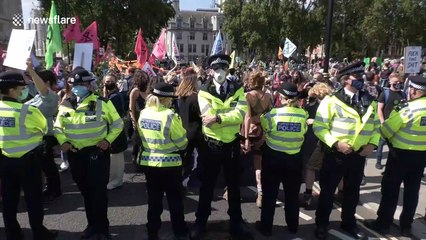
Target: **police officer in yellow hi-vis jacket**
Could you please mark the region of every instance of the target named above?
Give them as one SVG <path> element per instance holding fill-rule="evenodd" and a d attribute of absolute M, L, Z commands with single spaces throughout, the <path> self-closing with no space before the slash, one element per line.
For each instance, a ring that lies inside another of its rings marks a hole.
<path fill-rule="evenodd" d="M 96 235 L 97 239 L 110 239 L 109 227 L 109 223 L 107 215 L 108 207 L 108 203 L 107 186 L 109 178 L 110 156 L 109 150 L 110 145 L 120 133 L 122 131 L 123 123 L 119 115 L 113 105 L 110 101 L 93 93 L 91 83 L 95 79 L 89 72 L 79 66 L 70 74 L 69 81 L 72 85 L 72 91 L 74 95 L 64 100 L 59 107 L 59 111 L 54 126 L 55 136 L 61 145 L 62 151 L 68 154 L 69 161 L 72 176 L 83 196 L 88 224 L 87 228 L 82 233 L 81 238 L 85 239 L 90 238 Z"/>
<path fill-rule="evenodd" d="M 401 182 L 404 182 L 403 208 L 399 218 L 400 224 L 401 235 L 405 237 L 411 237 L 411 227 L 418 203 L 420 185 L 426 163 L 426 78 L 419 76 L 409 76 L 409 90 L 410 102 L 403 101 L 395 107 L 389 118 L 384 122 L 381 128 L 382 136 L 388 141 L 390 149 L 383 178 L 381 185 L 381 190 L 382 196 L 379 208 L 377 212 L 378 218 L 373 221 L 366 221 L 365 225 L 370 228 L 382 234 L 389 233 L 390 226 L 393 222 L 393 217 L 397 206 Z"/>
<path fill-rule="evenodd" d="M 21 188 L 23 189 L 29 217 L 29 222 L 33 232 L 33 240 L 48 240 L 56 238 L 57 232 L 53 233 L 46 229 L 43 224 L 42 184 L 41 167 L 41 155 L 43 151 L 41 147 L 43 135 L 47 133 L 47 121 L 39 110 L 33 106 L 25 105 L 19 102 L 27 98 L 28 92 L 25 82 L 21 73 L 14 71 L 0 73 L 0 92 L 3 97 L 0 101 L 0 176 L 2 185 L 1 189 L 1 193 L 3 197 L 3 218 L 5 226 L 6 240 L 20 240 L 24 238 L 23 234 L 17 219 L 17 209 L 19 201 Z"/>
<path fill-rule="evenodd" d="M 173 85 L 161 82 L 155 85 L 153 90 L 147 99 L 146 108 L 142 110 L 137 124 L 139 133 L 142 141 L 142 152 L 139 158 L 139 164 L 142 165 L 146 178 L 148 197 L 148 202 L 147 227 L 149 240 L 157 240 L 159 231 L 161 226 L 161 214 L 163 211 L 163 195 L 166 194 L 168 202 L 174 234 L 176 240 L 187 239 L 187 229 L 184 217 L 182 176 L 182 162 L 181 153 L 186 147 L 188 143 L 186 136 L 186 131 L 183 127 L 182 122 L 178 115 L 171 110 L 172 99 L 175 98 Z"/>
<path fill-rule="evenodd" d="M 228 202 L 229 206 L 228 213 L 230 217 L 230 233 L 234 239 L 251 239 L 251 235 L 242 218 L 239 182 L 241 171 L 239 160 L 240 152 L 240 146 L 237 138 L 247 109 L 247 103 L 242 86 L 232 81 L 227 80 L 226 77 L 231 59 L 228 55 L 219 54 L 210 56 L 207 63 L 211 70 L 213 77 L 207 80 L 198 93 L 198 99 L 203 125 L 202 129 L 205 141 L 200 144 L 199 155 L 199 170 L 201 183 L 198 208 L 196 214 L 196 222 L 191 228 L 191 239 L 196 240 L 201 238 L 205 231 L 208 218 L 211 213 L 211 203 L 217 178 L 222 167 L 223 167 L 228 193 Z"/>
<path fill-rule="evenodd" d="M 319 181 L 321 189 L 316 214 L 316 226 L 315 234 L 318 239 L 325 239 L 327 235 L 327 227 L 329 223 L 329 218 L 333 205 L 333 196 L 339 182 L 343 177 L 343 196 L 341 229 L 354 238 L 359 239 L 364 237 L 364 233 L 357 228 L 355 214 L 359 198 L 360 185 L 362 180 L 366 156 L 370 154 L 378 144 L 380 137 L 379 129 L 380 123 L 377 112 L 377 103 L 371 95 L 363 91 L 364 83 L 363 76 L 365 63 L 357 62 L 339 70 L 340 80 L 344 86 L 336 91 L 333 95 L 325 98 L 319 105 L 313 125 L 314 132 L 323 144 L 325 154 Z"/>
<path fill-rule="evenodd" d="M 279 97 L 283 107 L 273 109 L 261 117 L 261 122 L 262 128 L 265 132 L 266 142 L 263 147 L 262 168 L 261 181 L 262 179 L 262 194 L 263 192 L 261 215 L 261 221 L 256 223 L 256 227 L 264 236 L 271 236 L 276 200 L 281 182 L 283 185 L 285 196 L 285 218 L 287 223 L 288 229 L 291 233 L 296 233 L 299 225 L 299 194 L 302 176 L 303 160 L 300 151 L 304 140 L 304 136 L 307 130 L 307 122 L 308 116 L 305 110 L 299 107 L 297 86 L 292 83 L 284 83 L 279 91 Z"/>

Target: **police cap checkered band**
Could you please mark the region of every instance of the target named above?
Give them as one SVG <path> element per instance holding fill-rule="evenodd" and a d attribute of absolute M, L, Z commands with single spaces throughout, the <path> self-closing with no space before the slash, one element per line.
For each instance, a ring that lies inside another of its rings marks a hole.
<path fill-rule="evenodd" d="M 355 73 L 364 73 L 365 71 L 365 63 L 360 61 L 355 63 L 354 63 L 350 65 L 339 70 L 338 75 L 340 76 L 347 75 Z"/>
<path fill-rule="evenodd" d="M 0 73 L 0 84 L 16 85 L 20 85 L 22 86 L 26 85 L 25 80 L 24 82 L 23 76 L 20 72 L 14 71 L 8 71 Z"/>
<path fill-rule="evenodd" d="M 285 95 L 290 96 L 297 96 L 298 94 L 298 92 L 286 91 L 288 90 L 283 89 L 283 93 L 284 91 Z"/>
<path fill-rule="evenodd" d="M 210 66 L 214 65 L 215 64 L 224 64 L 229 65 L 229 62 L 227 60 L 219 58 L 217 58 L 217 59 L 211 62 Z"/>
<path fill-rule="evenodd" d="M 153 93 L 155 93 L 157 95 L 167 97 L 174 97 L 174 92 L 166 92 L 155 89 L 154 88 Z"/>
<path fill-rule="evenodd" d="M 424 91 L 426 91 L 426 78 L 421 76 L 415 75 L 417 76 L 410 76 L 408 77 L 409 81 L 409 86 L 416 89 Z"/>

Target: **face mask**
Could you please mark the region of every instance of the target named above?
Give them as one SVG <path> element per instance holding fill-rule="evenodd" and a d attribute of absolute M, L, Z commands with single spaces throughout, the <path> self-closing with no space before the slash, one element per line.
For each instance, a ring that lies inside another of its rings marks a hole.
<path fill-rule="evenodd" d="M 222 84 L 226 79 L 226 72 L 222 69 L 217 69 L 216 71 L 215 69 L 214 75 L 214 79 L 217 83 Z"/>
<path fill-rule="evenodd" d="M 106 84 L 105 85 L 106 89 L 110 91 L 116 88 L 116 84 L 114 83 L 108 83 Z"/>
<path fill-rule="evenodd" d="M 83 97 L 87 95 L 89 91 L 88 91 L 87 87 L 79 85 L 77 86 L 72 87 L 71 91 L 74 92 L 72 93 L 79 97 Z"/>
<path fill-rule="evenodd" d="M 20 97 L 19 95 L 17 99 L 18 101 L 22 101 L 24 100 L 28 97 L 29 91 L 30 90 L 26 87 L 22 89 Z"/>
<path fill-rule="evenodd" d="M 364 85 L 364 83 L 363 79 L 359 79 L 361 80 L 352 80 L 352 82 L 351 86 L 358 90 L 358 91 L 363 89 Z"/>

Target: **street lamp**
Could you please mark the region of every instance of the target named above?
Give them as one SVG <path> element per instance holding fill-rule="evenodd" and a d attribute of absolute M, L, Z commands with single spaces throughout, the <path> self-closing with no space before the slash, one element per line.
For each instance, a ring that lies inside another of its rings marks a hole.
<path fill-rule="evenodd" d="M 332 26 L 333 14 L 334 0 L 329 0 L 328 3 L 328 14 L 327 18 L 326 35 L 325 57 L 324 60 L 324 68 L 323 73 L 326 74 L 327 79 L 328 77 L 329 63 L 330 53 L 332 34 Z"/>

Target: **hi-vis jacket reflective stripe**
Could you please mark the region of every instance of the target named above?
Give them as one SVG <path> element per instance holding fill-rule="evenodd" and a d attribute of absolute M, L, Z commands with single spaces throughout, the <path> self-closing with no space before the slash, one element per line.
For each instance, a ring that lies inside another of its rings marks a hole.
<path fill-rule="evenodd" d="M 235 93 L 223 102 L 220 98 L 214 96 L 206 90 L 200 90 L 198 94 L 198 99 L 201 115 L 205 114 L 213 116 L 217 114 L 220 116 L 222 123 L 215 123 L 209 127 L 203 125 L 202 129 L 204 134 L 208 137 L 225 143 L 229 143 L 235 140 L 238 134 L 247 109 L 247 103 L 242 86 L 235 90 Z M 228 84 L 234 84 L 229 82 L 228 82 Z"/>
<path fill-rule="evenodd" d="M 59 112 L 54 125 L 54 130 L 55 136 L 61 145 L 66 142 L 68 142 L 72 144 L 74 148 L 79 149 L 87 147 L 94 146 L 104 139 L 111 143 L 116 139 L 123 129 L 123 122 L 111 101 L 105 100 L 94 94 L 92 94 L 86 98 L 74 109 L 65 101 L 59 107 Z M 88 108 L 92 103 L 95 107 L 93 111 Z"/>
<path fill-rule="evenodd" d="M 304 135 L 307 130 L 307 126 L 306 122 L 308 118 L 306 111 L 300 108 L 292 107 L 282 107 L 273 109 L 269 112 L 261 116 L 261 124 L 266 136 L 266 143 L 271 149 L 289 154 L 294 154 L 299 153 L 304 140 Z"/>
<path fill-rule="evenodd" d="M 16 102 L 6 101 L 0 101 L 0 148 L 3 155 L 12 158 L 19 158 L 39 146 L 42 142 L 43 135 L 47 133 L 47 121 L 40 111 L 35 107 Z"/>
<path fill-rule="evenodd" d="M 335 142 L 341 141 L 351 145 L 354 151 L 358 151 L 364 145 L 369 144 L 378 145 L 380 137 L 379 129 L 380 123 L 377 112 L 377 102 L 373 101 L 367 109 L 365 114 L 361 118 L 355 109 L 347 105 L 334 95 L 325 98 L 319 105 L 313 125 L 313 129 L 316 136 L 329 147 L 332 147 Z"/>
<path fill-rule="evenodd" d="M 389 139 L 393 147 L 406 150 L 426 151 L 426 97 L 421 98 L 410 101 L 407 106 L 398 112 L 394 110 L 388 119 L 383 124 L 381 128 L 382 137 Z"/>
<path fill-rule="evenodd" d="M 183 127 L 182 122 L 178 115 L 169 109 L 162 106 L 158 108 L 154 107 L 148 107 L 142 110 L 138 121 L 138 130 L 142 140 L 142 146 L 143 150 L 139 162 L 140 165 L 154 167 L 174 167 L 182 165 L 182 160 L 180 156 L 177 152 L 186 149 L 188 142 L 186 135 L 186 131 Z"/>

